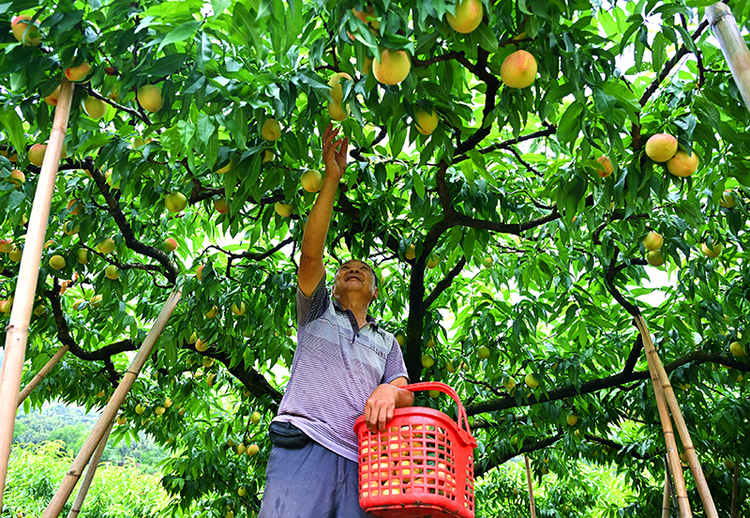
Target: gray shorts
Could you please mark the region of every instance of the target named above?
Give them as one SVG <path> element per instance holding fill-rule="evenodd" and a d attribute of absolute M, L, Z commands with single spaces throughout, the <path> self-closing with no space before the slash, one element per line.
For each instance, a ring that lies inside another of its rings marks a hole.
<path fill-rule="evenodd" d="M 258 518 L 369 518 L 374 516 L 364 512 L 359 504 L 358 481 L 358 465 L 325 448 L 314 441 L 299 449 L 290 449 L 273 446 L 266 471 L 266 485 Z"/>

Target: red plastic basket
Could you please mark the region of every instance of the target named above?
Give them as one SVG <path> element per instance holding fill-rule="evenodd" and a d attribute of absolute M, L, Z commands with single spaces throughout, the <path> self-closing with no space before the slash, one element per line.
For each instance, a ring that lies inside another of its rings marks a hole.
<path fill-rule="evenodd" d="M 393 418 L 387 425 L 386 431 L 373 433 L 367 430 L 363 416 L 357 419 L 354 429 L 358 437 L 359 451 L 359 483 L 360 505 L 366 511 L 376 516 L 386 518 L 433 518 L 450 517 L 473 518 L 475 510 L 474 500 L 473 451 L 477 442 L 471 435 L 465 410 L 457 394 L 450 386 L 437 382 L 427 382 L 408 385 L 404 388 L 411 391 L 437 390 L 450 396 L 458 405 L 458 424 L 441 411 L 423 407 L 395 408 Z"/>

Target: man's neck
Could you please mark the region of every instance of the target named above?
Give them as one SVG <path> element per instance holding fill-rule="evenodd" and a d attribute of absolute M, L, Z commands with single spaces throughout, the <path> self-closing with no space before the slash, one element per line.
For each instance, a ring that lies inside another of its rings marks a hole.
<path fill-rule="evenodd" d="M 338 295 L 336 299 L 342 308 L 350 310 L 354 315 L 360 330 L 367 322 L 367 313 L 369 305 L 369 302 L 365 302 L 355 298 L 350 298 Z"/>

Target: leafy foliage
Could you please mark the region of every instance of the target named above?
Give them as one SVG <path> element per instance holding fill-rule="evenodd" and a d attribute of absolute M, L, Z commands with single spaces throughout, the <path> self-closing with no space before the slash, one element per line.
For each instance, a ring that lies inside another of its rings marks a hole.
<path fill-rule="evenodd" d="M 18 445 L 13 448 L 4 498 L 4 516 L 41 516 L 74 459 L 65 449 L 60 441 L 28 445 Z M 80 514 L 81 518 L 123 518 L 132 516 L 157 517 L 167 502 L 167 496 L 159 485 L 157 476 L 143 474 L 131 461 L 121 466 L 103 463 L 99 467 Z M 73 503 L 72 498 L 63 511 L 67 515 Z"/>
<path fill-rule="evenodd" d="M 499 485 L 493 473 L 519 454 L 532 456 L 536 481 L 543 480 L 541 459 L 548 457 L 558 495 L 571 486 L 567 473 L 587 481 L 571 499 L 549 497 L 549 516 L 588 512 L 597 478 L 586 466 L 612 466 L 636 489 L 601 515 L 645 516 L 660 505 L 665 450 L 648 371 L 633 316 L 643 313 L 678 397 L 721 515 L 729 515 L 734 477 L 721 463 L 730 457 L 739 462 L 738 495 L 748 495 L 748 359 L 728 352 L 732 341 L 746 341 L 750 273 L 747 260 L 748 112 L 703 19 L 705 2 L 483 2 L 486 16 L 477 30 L 463 36 L 444 21 L 456 1 L 370 1 L 378 29 L 354 15 L 367 7 L 362 0 L 67 2 L 51 5 L 14 0 L 0 6 L 3 26 L 18 12 L 39 18 L 44 39 L 40 47 L 18 45 L 9 30 L 0 43 L 0 145 L 0 208 L 3 234 L 21 248 L 40 168 L 29 164 L 29 146 L 48 140 L 55 109 L 43 101 L 60 83 L 64 68 L 87 61 L 93 71 L 77 85 L 51 211 L 37 289 L 39 313 L 32 319 L 24 382 L 28 382 L 62 343 L 71 350 L 27 401 L 35 408 L 54 398 L 98 409 L 113 390 L 172 288 L 181 287 L 184 296 L 123 408 L 115 437 L 124 441 L 146 431 L 170 452 L 163 482 L 177 509 L 197 503 L 217 514 L 257 511 L 269 447 L 264 431 L 281 398 L 294 349 L 295 254 L 315 195 L 299 188 L 303 171 L 321 166 L 321 133 L 328 124 L 329 76 L 347 71 L 342 102 L 352 114 L 338 126 L 351 140 L 352 158 L 341 186 L 327 248 L 329 262 L 351 257 L 371 257 L 383 280 L 372 312 L 403 339 L 410 380 L 441 380 L 456 388 L 467 408 L 477 440 L 477 477 Z M 701 159 L 697 173 L 681 179 L 645 156 L 647 138 L 665 131 Z M 399 86 L 382 86 L 366 69 L 382 48 L 408 51 L 412 70 Z M 539 69 L 534 84 L 521 90 L 505 87 L 499 73 L 504 59 L 519 47 L 535 55 Z M 641 239 L 651 230 L 662 234 L 664 267 L 649 266 Z M 140 86 L 159 85 L 165 104 L 152 114 L 136 98 Z M 438 112 L 441 121 L 431 136 L 418 133 L 413 119 L 420 108 Z M 2 297 L 9 298 L 17 286 L 18 265 L 4 254 Z M 78 107 L 87 95 L 110 105 L 104 119 L 92 120 Z M 175 191 L 186 195 L 185 211 L 168 212 L 164 198 Z M 261 128 L 271 117 L 282 123 L 279 140 L 262 139 Z M 497 509 L 503 493 L 482 490 L 482 509 Z M 739 26 L 747 30 L 747 2 L 732 2 Z M 723 252 L 712 260 L 700 251 L 702 245 L 724 244 Z M 18 189 L 9 179 L 13 168 L 22 167 L 27 179 Z M 693 480 L 688 476 L 689 495 L 697 516 L 702 516 Z M 57 271 L 48 265 L 55 253 L 64 256 L 67 266 Z M 290 218 L 273 210 L 277 201 L 293 205 Z M 239 444 L 259 446 L 258 455 L 236 454 Z M 112 237 L 115 253 L 99 252 L 96 244 Z M 602 157 L 612 161 L 613 174 L 600 176 Z M 454 414 L 449 400 L 423 400 Z M 229 203 L 227 214 L 213 209 L 220 197 Z M 165 252 L 165 238 L 178 240 L 176 252 Z M 522 381 L 529 373 L 540 382 L 533 390 Z M 746 498 L 739 498 L 739 515 L 750 514 Z M 104 275 L 107 265 L 119 268 L 117 280 Z M 732 190 L 734 206 L 723 201 L 724 190 Z M 435 365 L 422 368 L 423 355 L 433 356 Z M 485 360 L 476 355 L 482 345 L 491 351 Z M 263 415 L 259 425 L 249 419 L 255 410 Z"/>

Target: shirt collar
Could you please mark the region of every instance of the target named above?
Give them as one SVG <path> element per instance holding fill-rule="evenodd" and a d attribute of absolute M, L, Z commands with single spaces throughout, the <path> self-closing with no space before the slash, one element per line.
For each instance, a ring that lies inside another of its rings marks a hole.
<path fill-rule="evenodd" d="M 335 310 L 342 312 L 348 312 L 354 314 L 348 309 L 343 307 L 336 299 L 332 299 Z M 377 330 L 379 326 L 377 322 L 373 317 L 368 314 L 366 317 L 366 322 L 371 325 Z"/>

